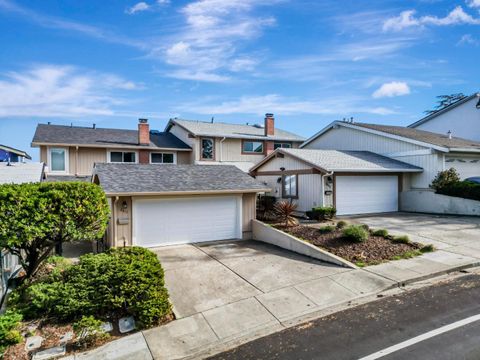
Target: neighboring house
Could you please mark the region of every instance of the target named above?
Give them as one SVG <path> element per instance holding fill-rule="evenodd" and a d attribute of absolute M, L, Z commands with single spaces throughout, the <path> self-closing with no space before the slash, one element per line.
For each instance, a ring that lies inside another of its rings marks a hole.
<path fill-rule="evenodd" d="M 147 119 L 139 119 L 138 130 L 111 129 L 92 127 L 65 126 L 46 124 L 38 124 L 31 146 L 40 148 L 40 159 L 47 165 L 48 180 L 80 178 L 88 179 L 91 174 L 95 163 L 130 163 L 153 164 L 182 164 L 189 163 L 191 148 L 173 134 L 150 130 Z"/>
<path fill-rule="evenodd" d="M 408 126 L 408 127 L 444 134 L 450 134 L 455 137 L 470 139 L 480 142 L 480 93 L 476 93 L 452 104 L 427 116 L 420 120 Z"/>
<path fill-rule="evenodd" d="M 152 247 L 176 244 L 232 239 L 251 239 L 251 222 L 256 216 L 256 194 L 271 190 L 234 166 L 171 165 L 159 166 L 155 165 L 111 164 L 96 164 L 93 173 L 92 181 L 103 188 L 111 205 L 112 216 L 107 233 L 107 246 L 136 246 Z"/>
<path fill-rule="evenodd" d="M 29 155 L 24 151 L 20 150 L 4 145 L 0 144 L 0 162 L 22 162 L 26 159 L 31 160 L 31 156 Z"/>
<path fill-rule="evenodd" d="M 480 142 L 473 141 L 406 127 L 335 121 L 307 140 L 301 147 L 307 149 L 323 149 L 369 151 L 417 166 L 423 169 L 423 173 L 411 174 L 404 188 L 427 189 L 438 172 L 454 167 L 463 179 L 468 177 L 480 175 Z"/>
<path fill-rule="evenodd" d="M 196 121 L 177 119 L 171 119 L 166 126 L 165 131 L 173 134 L 186 143 L 192 148 L 190 163 L 195 164 L 221 164 L 234 165 L 247 172 L 253 165 L 278 148 L 296 148 L 306 139 L 302 137 L 280 129 L 275 128 L 275 120 L 273 114 L 266 114 L 263 125 L 235 124 Z"/>
<path fill-rule="evenodd" d="M 251 174 L 273 190 L 270 194 L 278 198 L 296 202 L 298 206 L 297 210 L 303 212 L 318 206 L 336 206 L 338 215 L 399 211 L 399 193 L 403 188 L 403 184 L 410 174 L 422 173 L 421 168 L 393 159 L 366 151 L 313 150 L 309 149 L 279 149 L 252 168 Z"/>

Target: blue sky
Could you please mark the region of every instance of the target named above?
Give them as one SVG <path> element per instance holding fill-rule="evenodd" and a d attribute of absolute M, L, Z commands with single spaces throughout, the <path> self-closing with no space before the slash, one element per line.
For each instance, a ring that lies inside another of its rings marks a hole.
<path fill-rule="evenodd" d="M 333 120 L 354 116 L 357 121 L 404 125 L 423 117 L 423 111 L 433 108 L 436 95 L 460 92 L 471 94 L 479 90 L 478 60 L 480 56 L 480 0 L 359 1 L 269 0 L 147 0 L 143 1 L 47 0 L 0 0 L 0 143 L 28 150 L 38 159 L 38 152 L 29 146 L 37 123 L 46 122 L 106 127 L 135 128 L 139 117 L 149 117 L 152 128 L 162 129 L 169 118 L 176 116 L 191 119 L 233 122 L 261 122 L 266 111 L 275 113 L 277 126 L 305 136 L 311 135 Z"/>

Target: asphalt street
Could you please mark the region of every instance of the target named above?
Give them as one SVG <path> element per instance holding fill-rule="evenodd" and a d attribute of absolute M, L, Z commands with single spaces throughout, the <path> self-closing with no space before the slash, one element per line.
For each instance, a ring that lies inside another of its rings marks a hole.
<path fill-rule="evenodd" d="M 480 280 L 480 275 L 470 274 L 464 276 L 442 281 L 434 285 L 419 289 L 406 291 L 401 294 L 375 301 L 297 326 L 248 343 L 230 351 L 215 356 L 210 359 L 323 359 L 328 360 L 357 359 L 413 360 L 417 359 L 428 360 L 459 359 L 476 360 L 480 359 L 480 315 Z"/>

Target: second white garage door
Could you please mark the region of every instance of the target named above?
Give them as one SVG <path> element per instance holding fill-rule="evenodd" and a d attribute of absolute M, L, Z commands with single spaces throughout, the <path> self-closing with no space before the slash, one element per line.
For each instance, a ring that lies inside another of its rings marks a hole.
<path fill-rule="evenodd" d="M 371 213 L 393 212 L 398 211 L 398 176 L 337 176 L 335 186 L 337 215 L 345 215 Z"/>
<path fill-rule="evenodd" d="M 149 247 L 230 239 L 241 238 L 242 209 L 240 196 L 220 196 L 216 197 L 200 197 L 151 199 L 133 199 L 133 241 L 134 245 Z"/>

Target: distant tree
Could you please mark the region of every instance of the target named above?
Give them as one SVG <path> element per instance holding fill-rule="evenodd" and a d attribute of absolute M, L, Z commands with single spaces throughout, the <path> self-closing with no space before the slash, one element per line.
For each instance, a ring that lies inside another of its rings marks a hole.
<path fill-rule="evenodd" d="M 444 95 L 440 95 L 436 97 L 437 99 L 437 104 L 433 110 L 428 110 L 424 112 L 427 114 L 432 114 L 445 108 L 453 104 L 454 103 L 463 99 L 467 96 L 462 93 L 454 93 L 456 94 Z"/>
<path fill-rule="evenodd" d="M 5 249 L 18 256 L 28 278 L 34 275 L 43 261 L 51 254 L 55 247 L 62 243 L 83 240 L 98 240 L 104 235 L 110 214 L 109 206 L 103 190 L 98 186 L 90 183 L 70 182 L 52 183 L 10 184 L 0 185 L 0 248 Z"/>

